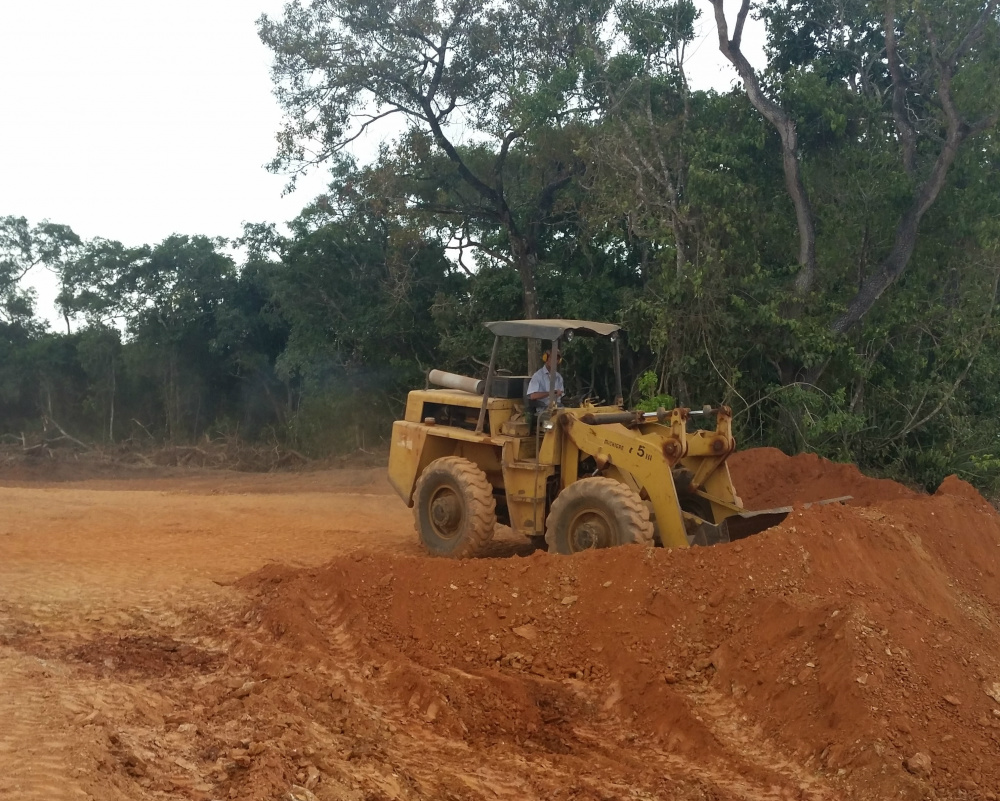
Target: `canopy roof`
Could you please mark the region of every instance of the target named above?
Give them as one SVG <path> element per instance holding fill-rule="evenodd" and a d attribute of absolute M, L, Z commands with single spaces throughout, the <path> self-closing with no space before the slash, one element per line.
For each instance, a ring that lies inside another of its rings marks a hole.
<path fill-rule="evenodd" d="M 556 340 L 571 330 L 575 335 L 594 336 L 609 336 L 620 330 L 620 326 L 614 324 L 566 319 L 533 319 L 527 320 L 497 321 L 485 323 L 486 327 L 495 335 L 500 336 Z"/>

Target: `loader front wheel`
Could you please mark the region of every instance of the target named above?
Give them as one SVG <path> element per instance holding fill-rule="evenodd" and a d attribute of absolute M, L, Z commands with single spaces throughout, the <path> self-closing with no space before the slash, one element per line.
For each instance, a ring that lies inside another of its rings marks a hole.
<path fill-rule="evenodd" d="M 550 553 L 570 554 L 594 548 L 604 548 L 635 543 L 645 545 L 653 545 L 653 529 L 648 510 L 640 498 L 624 484 L 609 478 L 595 477 L 578 481 L 560 493 L 553 502 L 546 523 L 546 540 Z"/>
<path fill-rule="evenodd" d="M 476 555 L 492 537 L 496 524 L 495 501 L 490 483 L 481 469 L 472 462 L 460 457 L 444 457 L 431 462 L 418 479 L 414 494 L 414 510 L 416 529 L 423 544 L 432 555 L 454 558 L 467 558 Z"/>

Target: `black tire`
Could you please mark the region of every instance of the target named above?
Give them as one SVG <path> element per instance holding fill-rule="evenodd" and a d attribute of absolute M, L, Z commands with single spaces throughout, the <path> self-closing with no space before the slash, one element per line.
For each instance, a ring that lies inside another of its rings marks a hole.
<path fill-rule="evenodd" d="M 546 540 L 550 553 L 570 554 L 593 548 L 612 547 L 635 543 L 648 546 L 653 545 L 653 528 L 647 508 L 638 495 L 623 484 L 610 478 L 594 477 L 577 481 L 559 494 L 554 501 L 546 521 Z"/>
<path fill-rule="evenodd" d="M 451 456 L 437 459 L 424 470 L 416 484 L 414 496 L 414 513 L 417 532 L 422 543 L 432 555 L 454 558 L 468 558 L 474 556 L 492 539 L 496 524 L 495 501 L 491 485 L 482 470 L 472 462 L 464 458 Z"/>

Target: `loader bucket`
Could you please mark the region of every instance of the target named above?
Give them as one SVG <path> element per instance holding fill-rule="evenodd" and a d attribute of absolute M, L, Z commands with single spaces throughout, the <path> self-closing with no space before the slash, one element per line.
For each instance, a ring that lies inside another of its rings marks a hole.
<path fill-rule="evenodd" d="M 784 521 L 792 510 L 792 505 L 761 510 L 740 511 L 726 518 L 717 525 L 703 523 L 692 530 L 695 539 L 692 544 L 707 545 L 723 542 L 729 542 L 747 538 L 779 524 Z M 802 504 L 800 508 L 805 509 L 837 503 L 845 503 L 853 499 L 853 496 L 846 495 Z"/>
<path fill-rule="evenodd" d="M 791 511 L 793 507 L 781 507 L 765 510 L 737 512 L 715 524 L 693 515 L 686 515 L 688 540 L 690 545 L 705 546 L 731 542 L 751 536 L 781 523 Z"/>
<path fill-rule="evenodd" d="M 690 545 L 706 546 L 729 542 L 730 540 L 725 520 L 719 524 L 713 524 L 706 521 L 702 521 L 695 525 L 689 525 L 687 529 L 688 540 Z"/>
<path fill-rule="evenodd" d="M 734 541 L 751 536 L 783 522 L 792 510 L 792 506 L 787 506 L 763 510 L 745 511 L 726 518 L 722 525 L 728 530 L 728 541 Z"/>

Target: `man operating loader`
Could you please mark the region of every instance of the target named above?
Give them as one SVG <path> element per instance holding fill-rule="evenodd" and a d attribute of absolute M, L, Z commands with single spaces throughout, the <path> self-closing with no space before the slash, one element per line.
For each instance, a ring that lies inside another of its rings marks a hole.
<path fill-rule="evenodd" d="M 534 411 L 542 411 L 547 407 L 552 385 L 552 373 L 554 373 L 556 404 L 562 406 L 562 397 L 564 393 L 564 384 L 562 376 L 557 370 L 550 370 L 551 349 L 547 349 L 543 354 L 542 358 L 543 364 L 530 378 L 527 390 L 527 395 Z M 557 361 L 562 362 L 561 353 Z"/>

